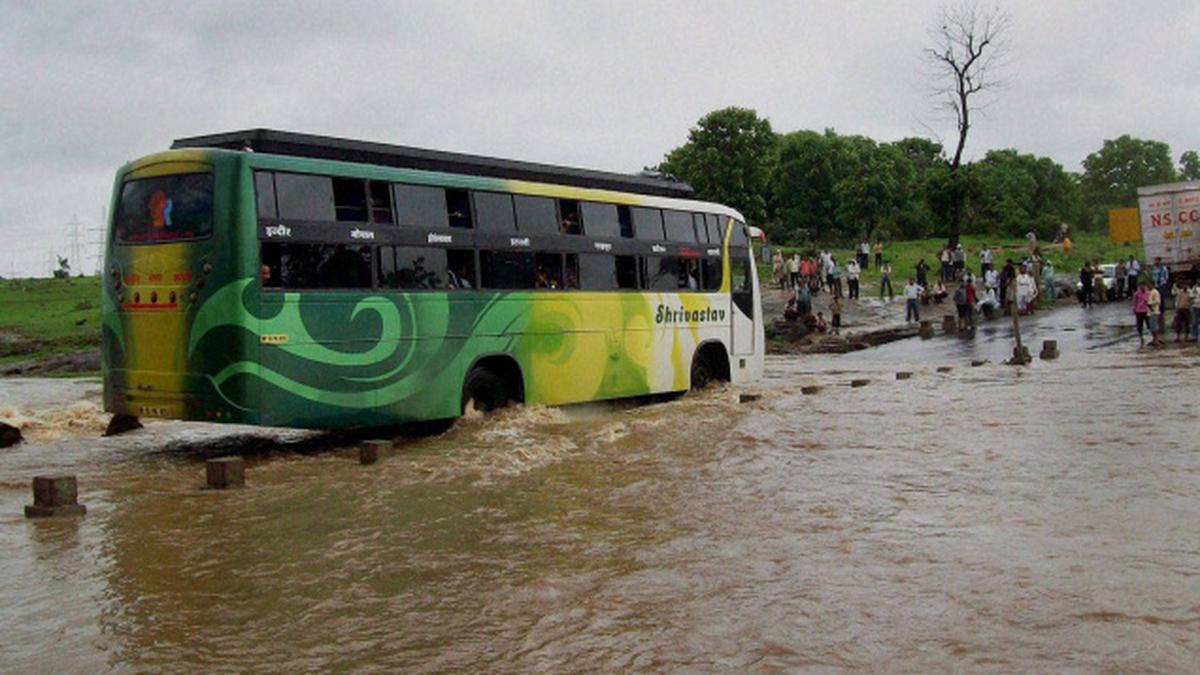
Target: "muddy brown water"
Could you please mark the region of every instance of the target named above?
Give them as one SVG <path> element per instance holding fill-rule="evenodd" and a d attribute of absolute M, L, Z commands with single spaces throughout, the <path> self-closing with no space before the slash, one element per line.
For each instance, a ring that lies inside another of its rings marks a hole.
<path fill-rule="evenodd" d="M 1200 666 L 1200 458 L 1196 403 L 1200 373 L 1195 353 L 1139 351 L 1114 319 L 1077 343 L 1060 333 L 1061 360 L 1016 370 L 996 364 L 970 368 L 962 345 L 907 342 L 846 357 L 770 358 L 761 401 L 739 405 L 733 389 L 714 390 L 662 404 L 513 409 L 492 418 L 467 420 L 444 436 L 406 441 L 374 466 L 359 466 L 351 449 L 304 454 L 281 452 L 250 458 L 244 491 L 202 491 L 203 464 L 193 453 L 158 451 L 164 441 L 222 432 L 182 425 L 154 424 L 125 438 L 93 440 L 91 431 L 41 429 L 39 439 L 0 454 L 0 670 L 17 672 L 327 670 L 439 672 L 872 670 L 877 671 L 1195 672 Z M 89 513 L 80 520 L 28 521 L 22 515 L 31 476 L 46 470 L 76 473 Z M 87 418 L 92 384 L 65 383 L 83 398 L 64 419 Z M 977 336 L 975 356 L 992 356 L 987 336 Z M 826 385 L 816 396 L 800 395 L 804 384 Z M 895 370 L 914 370 L 912 380 L 895 381 Z"/>

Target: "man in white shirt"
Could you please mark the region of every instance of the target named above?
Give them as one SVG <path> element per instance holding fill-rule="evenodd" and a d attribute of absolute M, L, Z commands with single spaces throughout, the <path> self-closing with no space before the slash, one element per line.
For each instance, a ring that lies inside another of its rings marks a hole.
<path fill-rule="evenodd" d="M 858 261 L 852 258 L 846 265 L 846 270 L 849 289 L 849 299 L 859 299 L 859 280 L 861 269 Z"/>
<path fill-rule="evenodd" d="M 1126 265 L 1127 281 L 1127 288 L 1130 289 L 1130 296 L 1138 288 L 1139 278 L 1141 267 L 1140 263 L 1131 255 Z"/>
<path fill-rule="evenodd" d="M 997 291 L 999 284 L 999 273 L 993 268 L 989 267 L 984 274 L 985 287 L 990 290 Z"/>
<path fill-rule="evenodd" d="M 1016 283 L 1017 291 L 1016 298 L 1019 312 L 1023 314 L 1027 312 L 1037 293 L 1037 285 L 1035 280 L 1027 268 L 1022 268 L 1021 273 L 1017 276 Z"/>
<path fill-rule="evenodd" d="M 907 284 L 903 290 L 903 294 L 906 304 L 906 322 L 911 321 L 920 321 L 919 314 L 919 301 L 924 289 L 916 283 L 913 278 L 909 278 Z"/>
<path fill-rule="evenodd" d="M 979 254 L 981 265 L 980 269 L 981 269 L 980 275 L 985 276 L 987 271 L 992 263 L 992 253 L 988 245 L 984 244 Z"/>

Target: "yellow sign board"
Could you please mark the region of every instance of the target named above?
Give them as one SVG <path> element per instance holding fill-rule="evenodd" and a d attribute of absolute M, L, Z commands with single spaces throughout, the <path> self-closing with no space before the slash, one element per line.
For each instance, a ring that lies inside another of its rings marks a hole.
<path fill-rule="evenodd" d="M 1118 243 L 1137 241 L 1141 240 L 1141 229 L 1138 208 L 1120 208 L 1109 210 L 1109 232 L 1111 240 Z"/>

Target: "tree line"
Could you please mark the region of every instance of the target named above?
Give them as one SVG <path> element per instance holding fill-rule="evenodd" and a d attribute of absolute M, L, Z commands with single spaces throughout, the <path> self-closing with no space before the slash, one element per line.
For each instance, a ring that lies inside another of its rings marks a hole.
<path fill-rule="evenodd" d="M 884 144 L 863 136 L 837 134 L 834 130 L 775 133 L 768 121 L 749 108 L 729 107 L 706 114 L 689 132 L 687 143 L 670 151 L 655 169 L 691 183 L 700 199 L 722 202 L 740 210 L 751 223 L 764 228 L 773 241 L 791 244 L 853 242 L 863 237 L 893 239 L 923 238 L 950 235 L 952 222 L 959 221 L 962 232 L 1019 236 L 1031 231 L 1041 238 L 1051 238 L 1064 221 L 1074 229 L 1097 230 L 1106 228 L 1109 208 L 1137 206 L 1136 188 L 1147 185 L 1200 178 L 1200 156 L 1193 150 L 1182 153 L 1177 166 L 1166 143 L 1123 135 L 1109 140 L 1083 160 L 1083 173 L 1070 172 L 1051 159 L 1011 149 L 990 150 L 982 159 L 963 164 L 954 172 L 941 143 L 915 136 Z"/>

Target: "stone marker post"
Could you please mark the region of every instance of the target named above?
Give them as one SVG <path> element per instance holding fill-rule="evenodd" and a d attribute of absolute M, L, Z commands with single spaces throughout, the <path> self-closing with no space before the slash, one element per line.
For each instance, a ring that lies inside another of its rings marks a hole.
<path fill-rule="evenodd" d="M 82 516 L 86 511 L 86 507 L 78 502 L 78 490 L 76 476 L 38 476 L 33 479 L 34 504 L 25 506 L 25 515 L 30 518 L 59 516 Z"/>
<path fill-rule="evenodd" d="M 217 489 L 240 488 L 245 486 L 245 475 L 244 460 L 240 457 L 222 457 L 208 460 L 206 464 L 206 475 L 208 488 Z"/>
<path fill-rule="evenodd" d="M 381 454 L 392 450 L 394 444 L 390 441 L 384 440 L 368 440 L 361 443 L 359 447 L 359 460 L 360 464 L 367 465 L 373 464 L 377 462 Z"/>
<path fill-rule="evenodd" d="M 1057 340 L 1044 340 L 1043 343 L 1042 349 L 1039 355 L 1042 360 L 1051 360 L 1056 359 L 1060 356 L 1057 346 Z"/>

